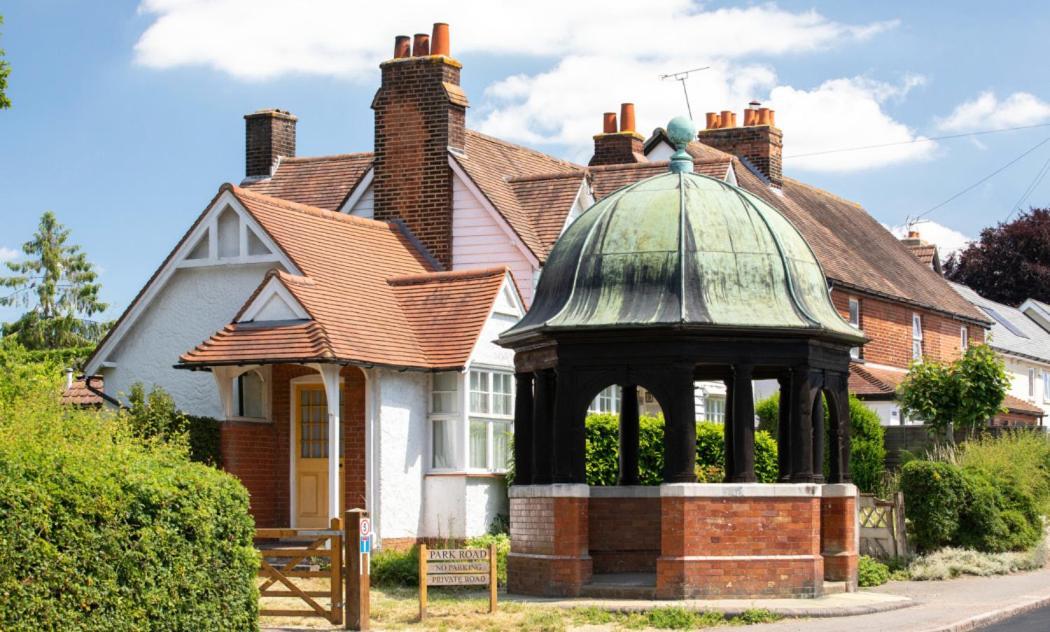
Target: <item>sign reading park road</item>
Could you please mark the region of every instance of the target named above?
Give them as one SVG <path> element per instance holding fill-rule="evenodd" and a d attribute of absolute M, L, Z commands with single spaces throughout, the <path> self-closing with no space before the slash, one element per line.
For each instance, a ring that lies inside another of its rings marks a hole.
<path fill-rule="evenodd" d="M 490 612 L 494 612 L 496 607 L 496 553 L 494 544 L 486 549 L 428 549 L 425 544 L 420 547 L 420 619 L 426 618 L 427 596 L 427 586 L 488 586 L 490 595 Z"/>

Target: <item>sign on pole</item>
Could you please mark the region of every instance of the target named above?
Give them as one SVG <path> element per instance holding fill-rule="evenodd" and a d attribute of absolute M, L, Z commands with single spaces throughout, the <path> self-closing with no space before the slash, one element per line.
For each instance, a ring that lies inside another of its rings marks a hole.
<path fill-rule="evenodd" d="M 345 613 L 344 621 L 347 630 L 368 630 L 370 615 L 369 605 L 370 593 L 370 561 L 372 530 L 371 522 L 366 511 L 362 509 L 346 510 L 344 523 L 345 533 L 344 541 L 347 570 L 345 578 L 345 597 L 344 601 Z"/>
<path fill-rule="evenodd" d="M 420 547 L 419 561 L 420 620 L 426 619 L 428 592 L 428 586 L 489 586 L 489 613 L 495 612 L 497 605 L 497 557 L 495 544 L 491 544 L 488 549 L 429 549 L 423 543 Z"/>

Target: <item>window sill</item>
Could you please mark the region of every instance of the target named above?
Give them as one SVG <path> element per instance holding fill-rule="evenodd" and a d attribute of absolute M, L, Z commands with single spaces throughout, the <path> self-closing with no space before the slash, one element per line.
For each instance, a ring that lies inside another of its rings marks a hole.
<path fill-rule="evenodd" d="M 447 477 L 478 478 L 506 478 L 506 472 L 463 471 L 433 471 L 425 474 L 425 477 L 436 477 L 434 478 Z"/>
<path fill-rule="evenodd" d="M 244 423 L 267 424 L 271 424 L 272 420 L 265 418 L 259 418 L 235 416 L 228 417 L 223 421 L 230 422 Z"/>

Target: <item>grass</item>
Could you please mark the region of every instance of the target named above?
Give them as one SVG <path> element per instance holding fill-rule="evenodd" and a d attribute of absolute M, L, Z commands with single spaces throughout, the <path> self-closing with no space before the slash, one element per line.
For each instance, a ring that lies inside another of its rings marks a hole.
<path fill-rule="evenodd" d="M 428 630 L 486 632 L 516 631 L 525 632 L 566 632 L 577 629 L 640 630 L 692 630 L 722 626 L 734 626 L 776 621 L 781 617 L 764 610 L 749 610 L 730 619 L 718 612 L 689 610 L 679 607 L 664 607 L 632 612 L 609 611 L 598 607 L 561 608 L 534 603 L 500 602 L 496 613 L 488 614 L 487 592 L 430 588 L 428 604 L 428 617 L 422 624 L 418 619 L 418 594 L 415 588 L 372 588 L 371 619 L 373 628 L 387 630 Z M 341 629 L 318 617 L 261 617 L 261 627 Z M 266 608 L 295 609 L 308 608 L 295 598 L 267 599 L 263 602 Z M 301 587 L 311 590 L 327 589 L 327 579 L 301 580 Z M 317 598 L 322 605 L 328 606 L 327 599 Z"/>

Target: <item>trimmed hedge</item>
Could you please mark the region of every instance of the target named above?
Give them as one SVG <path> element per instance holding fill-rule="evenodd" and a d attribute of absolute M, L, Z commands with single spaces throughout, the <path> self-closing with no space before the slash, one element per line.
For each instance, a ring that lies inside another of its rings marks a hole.
<path fill-rule="evenodd" d="M 618 458 L 619 424 L 618 417 L 613 414 L 594 414 L 587 417 L 586 424 L 587 455 L 585 460 L 588 485 L 615 485 L 618 477 Z M 699 422 L 697 426 L 697 481 L 702 482 L 722 482 L 724 474 L 724 425 L 710 422 Z M 664 422 L 662 418 L 644 416 L 640 418 L 639 447 L 639 459 L 640 481 L 641 485 L 659 485 L 662 481 L 663 459 L 663 432 Z M 755 464 L 756 476 L 760 482 L 775 482 L 777 475 L 777 448 L 775 440 L 766 431 L 756 431 L 755 436 Z"/>
<path fill-rule="evenodd" d="M 951 463 L 915 460 L 902 466 L 900 485 L 905 495 L 912 538 L 919 551 L 924 552 L 947 546 L 954 546 L 988 552 L 1021 551 L 1035 545 L 1041 534 L 1042 524 L 1035 500 L 1013 481 L 973 468 L 965 468 Z"/>
<path fill-rule="evenodd" d="M 248 510 L 248 493 L 236 479 L 213 468 L 188 462 L 185 446 L 136 438 L 121 416 L 62 407 L 58 400 L 58 385 L 22 380 L 23 375 L 0 374 L 0 393 L 19 392 L 18 396 L 0 403 L 0 419 L 0 630 L 257 630 L 258 602 L 255 577 L 259 562 L 252 541 L 254 525 Z"/>

